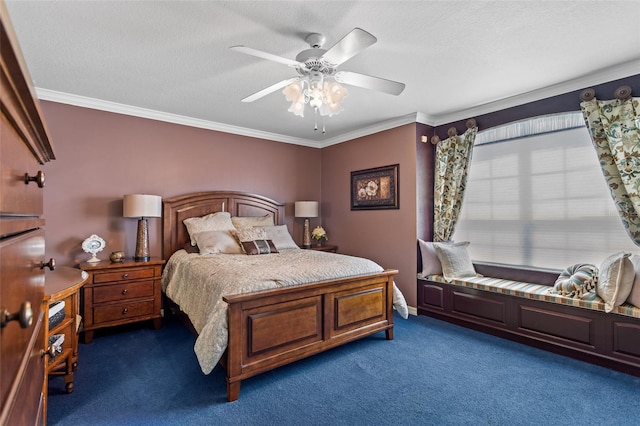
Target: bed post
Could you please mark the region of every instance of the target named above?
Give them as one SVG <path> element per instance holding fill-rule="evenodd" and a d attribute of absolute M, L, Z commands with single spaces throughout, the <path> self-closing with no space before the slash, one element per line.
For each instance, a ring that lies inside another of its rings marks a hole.
<path fill-rule="evenodd" d="M 387 287 L 386 295 L 387 299 L 386 304 L 387 311 L 386 314 L 389 327 L 385 331 L 385 335 L 387 340 L 393 340 L 394 336 L 393 329 L 394 331 L 394 312 L 393 314 L 394 282 L 393 275 L 388 275 L 387 280 L 386 289 Z"/>
<path fill-rule="evenodd" d="M 241 371 L 242 353 L 242 343 L 240 326 L 242 321 L 241 316 L 241 304 L 232 304 L 228 304 L 228 339 L 226 367 L 227 383 L 227 401 L 230 402 L 236 401 L 239 397 L 241 381 L 239 378 Z"/>

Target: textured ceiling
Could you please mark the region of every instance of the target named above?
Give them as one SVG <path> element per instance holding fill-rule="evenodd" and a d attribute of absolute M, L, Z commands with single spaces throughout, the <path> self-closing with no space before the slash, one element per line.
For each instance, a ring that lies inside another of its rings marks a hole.
<path fill-rule="evenodd" d="M 311 146 L 324 146 L 397 124 L 417 120 L 426 124 L 436 125 L 595 84 L 640 73 L 640 2 L 636 1 L 472 1 L 16 1 L 5 1 L 34 83 L 41 98 Z M 288 104 L 279 90 L 250 104 L 239 100 L 276 82 L 296 76 L 296 71 L 284 65 L 235 52 L 228 47 L 240 44 L 291 59 L 309 46 L 303 41 L 310 31 L 325 34 L 327 49 L 355 27 L 362 28 L 376 36 L 379 41 L 338 68 L 407 83 L 403 94 L 396 96 L 349 86 L 343 112 L 326 120 L 327 133 L 314 132 L 314 116 L 309 110 L 303 119 L 287 112 Z"/>

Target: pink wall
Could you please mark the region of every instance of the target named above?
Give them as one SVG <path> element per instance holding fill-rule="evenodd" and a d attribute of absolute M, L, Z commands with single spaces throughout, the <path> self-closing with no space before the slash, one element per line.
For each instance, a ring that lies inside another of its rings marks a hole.
<path fill-rule="evenodd" d="M 352 255 L 370 258 L 385 268 L 400 270 L 395 282 L 402 291 L 410 306 L 417 306 L 416 283 L 417 259 L 416 231 L 416 124 L 410 124 L 376 134 L 335 145 L 322 149 L 322 220 L 329 237 L 329 242 L 339 246 L 339 252 Z M 350 171 L 359 170 L 399 163 L 399 182 L 400 208 L 391 210 L 376 210 L 350 211 Z"/>
<path fill-rule="evenodd" d="M 286 223 L 295 240 L 301 242 L 302 224 L 293 217 L 293 201 L 317 198 L 321 188 L 320 175 L 321 153 L 319 149 L 246 137 L 43 101 L 41 105 L 50 131 L 57 159 L 43 166 L 47 179 L 44 198 L 47 237 L 46 258 L 54 257 L 59 265 L 74 265 L 90 257 L 80 249 L 82 240 L 94 233 L 105 239 L 108 247 L 98 255 L 105 260 L 112 251 L 123 250 L 129 257 L 134 254 L 137 220 L 122 217 L 122 196 L 128 193 L 146 193 L 168 197 L 190 192 L 213 190 L 236 190 L 260 194 L 286 203 Z M 149 219 L 151 256 L 161 256 L 161 218 Z"/>

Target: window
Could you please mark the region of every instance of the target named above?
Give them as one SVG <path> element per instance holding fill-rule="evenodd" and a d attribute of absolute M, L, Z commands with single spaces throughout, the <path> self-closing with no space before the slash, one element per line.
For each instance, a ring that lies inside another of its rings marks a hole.
<path fill-rule="evenodd" d="M 468 250 L 473 260 L 537 267 L 562 269 L 576 263 L 592 263 L 598 265 L 609 255 L 621 250 L 637 252 L 637 248 L 625 232 L 602 174 L 595 150 L 580 112 L 540 117 L 479 132 L 476 138 L 462 210 L 452 239 L 472 241 Z"/>

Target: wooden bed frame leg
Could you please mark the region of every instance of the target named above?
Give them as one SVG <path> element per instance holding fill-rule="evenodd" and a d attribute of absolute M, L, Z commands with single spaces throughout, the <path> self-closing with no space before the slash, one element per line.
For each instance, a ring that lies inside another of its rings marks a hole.
<path fill-rule="evenodd" d="M 241 381 L 238 380 L 233 382 L 227 381 L 227 401 L 230 402 L 236 401 L 239 397 L 239 396 Z"/>
<path fill-rule="evenodd" d="M 393 328 L 390 328 L 385 331 L 386 335 L 386 339 L 389 340 L 393 340 L 394 337 Z"/>

